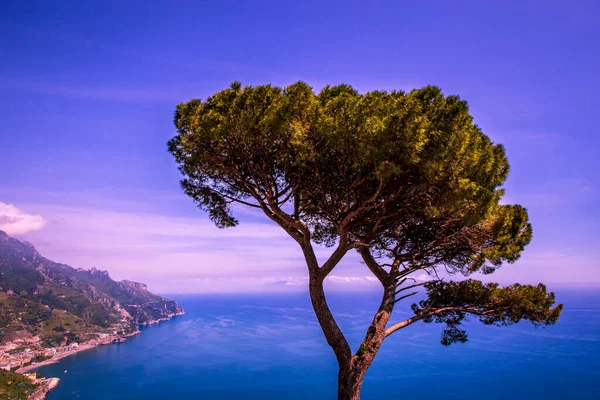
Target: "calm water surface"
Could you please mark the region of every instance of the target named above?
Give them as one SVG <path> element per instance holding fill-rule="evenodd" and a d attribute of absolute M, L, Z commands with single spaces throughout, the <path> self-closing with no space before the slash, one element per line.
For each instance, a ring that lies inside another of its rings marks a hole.
<path fill-rule="evenodd" d="M 81 399 L 91 400 L 123 399 L 332 399 L 336 397 L 336 363 L 332 352 L 325 342 L 311 310 L 307 294 L 280 295 L 216 295 L 172 296 L 186 309 L 186 315 L 143 329 L 143 333 L 122 344 L 103 346 L 63 359 L 60 363 L 39 368 L 38 372 L 47 377 L 56 376 L 61 379 L 60 385 L 48 395 L 48 400 Z M 600 399 L 600 292 L 588 289 L 557 291 L 558 299 L 566 305 L 559 325 L 541 329 L 522 324 L 506 328 L 486 327 L 474 322 L 467 324 L 470 342 L 446 347 L 439 345 L 441 325 L 415 324 L 387 339 L 377 359 L 367 374 L 363 389 L 363 399 L 397 398 L 496 399 Z M 375 294 L 338 294 L 330 295 L 330 304 L 355 350 L 379 301 Z M 397 312 L 397 318 L 410 315 Z"/>

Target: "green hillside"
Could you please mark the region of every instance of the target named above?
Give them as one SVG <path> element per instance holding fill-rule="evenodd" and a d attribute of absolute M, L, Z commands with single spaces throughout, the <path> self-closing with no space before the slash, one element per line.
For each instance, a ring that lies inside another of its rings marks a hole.
<path fill-rule="evenodd" d="M 21 338 L 39 337 L 44 347 L 53 347 L 64 346 L 74 342 L 78 343 L 88 340 L 98 333 L 118 331 L 123 334 L 129 334 L 138 330 L 138 324 L 148 323 L 182 313 L 182 310 L 175 302 L 149 292 L 144 284 L 127 281 L 118 282 L 111 279 L 107 272 L 95 269 L 87 270 L 73 268 L 67 265 L 56 263 L 41 256 L 32 245 L 17 240 L 0 231 L 0 344 Z"/>

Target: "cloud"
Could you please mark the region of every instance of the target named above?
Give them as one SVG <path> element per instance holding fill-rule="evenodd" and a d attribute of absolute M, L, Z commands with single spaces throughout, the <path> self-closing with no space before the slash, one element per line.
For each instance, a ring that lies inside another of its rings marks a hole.
<path fill-rule="evenodd" d="M 275 277 L 269 276 L 271 277 L 266 277 L 258 278 L 258 281 L 262 284 L 274 285 L 281 286 L 296 286 L 298 285 L 307 286 L 308 282 L 308 276 L 288 277 Z"/>
<path fill-rule="evenodd" d="M 341 284 L 352 283 L 362 282 L 366 281 L 363 278 L 355 276 L 340 276 L 332 275 L 328 277 L 327 276 L 326 280 L 333 283 L 343 283 Z"/>
<path fill-rule="evenodd" d="M 35 215 L 27 214 L 14 206 L 15 205 L 0 202 L 0 230 L 4 231 L 8 234 L 13 235 L 21 235 L 32 231 L 36 231 L 42 229 L 46 223 L 43 217 L 39 215 Z"/>
<path fill-rule="evenodd" d="M 242 209 L 235 211 L 242 222 L 237 228 L 217 229 L 203 213 L 199 213 L 192 207 L 176 213 L 169 212 L 174 206 L 157 208 L 147 207 L 145 203 L 112 201 L 103 198 L 78 200 L 83 206 L 57 205 L 58 198 L 45 193 L 41 198 L 52 203 L 16 203 L 20 208 L 0 202 L 0 229 L 12 235 L 24 235 L 48 259 L 75 267 L 107 269 L 113 279 L 127 279 L 147 283 L 151 290 L 163 293 L 211 293 L 308 291 L 308 273 L 305 261 L 296 243 L 276 225 L 252 210 Z M 592 237 L 585 252 L 579 247 L 543 248 L 531 247 L 515 265 L 507 265 L 491 276 L 491 280 L 505 284 L 517 281 L 524 283 L 597 282 L 598 252 L 588 249 L 597 247 Z M 345 291 L 380 290 L 379 280 L 369 273 L 359 256 L 350 252 L 326 280 L 326 290 Z M 332 249 L 319 246 L 314 247 L 321 264 L 331 255 Z M 422 272 L 411 275 L 418 283 L 432 278 Z M 477 279 L 489 280 L 478 275 Z"/>
<path fill-rule="evenodd" d="M 189 216 L 171 215 L 161 212 L 120 211 L 37 203 L 21 207 L 27 210 L 34 210 L 45 217 L 45 226 L 42 231 L 28 233 L 27 238 L 41 254 L 52 260 L 76 267 L 89 268 L 94 267 L 108 270 L 113 280 L 127 279 L 147 283 L 152 290 L 165 293 L 182 292 L 254 292 L 264 290 L 278 291 L 284 288 L 302 290 L 307 288 L 306 267 L 296 243 L 278 227 L 268 221 L 253 222 L 251 218 L 245 218 L 238 228 L 218 229 L 204 215 L 193 210 Z M 14 229 L 7 233 L 15 233 Z"/>

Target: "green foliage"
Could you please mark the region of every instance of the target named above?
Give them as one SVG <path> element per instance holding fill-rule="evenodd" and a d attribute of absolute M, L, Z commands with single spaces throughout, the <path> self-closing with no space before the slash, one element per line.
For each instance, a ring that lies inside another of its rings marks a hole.
<path fill-rule="evenodd" d="M 391 257 L 402 252 L 414 260 L 442 264 L 453 271 L 468 274 L 478 271 L 490 273 L 504 261 L 514 262 L 531 239 L 531 229 L 525 208 L 519 206 L 499 205 L 509 168 L 503 146 L 492 143 L 473 122 L 466 102 L 455 96 L 444 96 L 438 87 L 429 86 L 406 93 L 377 91 L 361 94 L 348 85 L 328 86 L 316 95 L 306 83 L 298 82 L 284 89 L 271 86 L 243 87 L 238 83 L 204 100 L 193 100 L 177 106 L 174 120 L 178 133 L 169 143 L 169 150 L 174 156 L 184 177 L 182 187 L 220 228 L 238 224 L 232 213 L 232 202 L 246 203 L 262 209 L 287 208 L 294 217 L 310 227 L 312 241 L 333 245 L 339 236 L 339 228 L 343 223 L 356 241 L 371 243 L 372 249 Z"/>
<path fill-rule="evenodd" d="M 327 86 L 317 93 L 302 81 L 282 89 L 269 85 L 250 87 L 236 83 L 204 100 L 196 99 L 177 106 L 173 120 L 178 133 L 167 144 L 183 175 L 182 188 L 219 228 L 238 225 L 233 213 L 233 203 L 260 209 L 299 242 L 311 269 L 310 241 L 327 245 L 338 243 L 332 269 L 350 247 L 360 249 L 364 262 L 384 284 L 401 286 L 411 273 L 422 270 L 437 274 L 438 267 L 450 274 L 492 273 L 505 262 L 515 262 L 533 237 L 526 209 L 522 206 L 500 204 L 509 167 L 503 146 L 492 142 L 473 121 L 466 102 L 456 96 L 445 96 L 438 87 L 429 86 L 406 93 L 401 91 L 359 93 L 349 85 Z M 428 322 L 445 322 L 442 344 L 467 341 L 466 333 L 458 328 L 467 314 L 473 314 L 486 324 L 505 325 L 523 320 L 544 325 L 557 322 L 562 306 L 554 306 L 554 296 L 541 285 L 536 287 L 515 285 L 507 288 L 469 280 L 462 282 L 437 282 L 427 284 L 428 298 L 415 306 L 416 316 Z M 330 343 L 341 337 L 322 314 L 320 319 Z M 340 345 L 338 354 L 346 351 Z"/>
<path fill-rule="evenodd" d="M 415 315 L 424 315 L 423 321 L 428 322 L 445 323 L 446 327 L 442 334 L 442 344 L 447 345 L 457 342 L 463 342 L 467 340 L 466 332 L 458 328 L 467 315 L 473 315 L 486 325 L 506 326 L 525 320 L 537 326 L 556 324 L 564 306 L 555 304 L 555 294 L 547 291 L 543 283 L 536 286 L 515 284 L 511 286 L 501 288 L 497 283 L 484 284 L 479 281 L 470 279 L 460 282 L 454 282 L 434 281 L 426 284 L 427 298 L 412 306 Z"/>
<path fill-rule="evenodd" d="M 25 292 L 29 292 L 35 285 L 42 284 L 44 281 L 43 276 L 37 271 L 33 269 L 26 269 L 23 262 L 19 257 L 14 255 L 2 257 L 0 253 L 0 269 L 2 272 L 0 275 L 0 286 L 4 292 L 5 291 L 11 290 L 16 293 Z"/>
<path fill-rule="evenodd" d="M 30 380 L 24 376 L 16 373 L 3 370 L 0 370 L 0 400 L 13 400 L 20 399 L 24 400 L 39 387 L 35 384 Z"/>
<path fill-rule="evenodd" d="M 126 281 L 114 282 L 105 271 L 75 269 L 67 265 L 55 263 L 42 257 L 31 245 L 12 238 L 0 230 L 0 329 L 3 333 L 25 331 L 33 335 L 38 335 L 46 342 L 67 343 L 76 342 L 92 333 L 114 330 L 113 325 L 117 325 L 130 333 L 136 330 L 137 324 L 161 318 L 182 311 L 176 303 L 151 293 L 142 285 Z M 134 319 L 128 323 L 123 323 L 121 314 L 114 308 L 118 300 Z M 11 340 L 8 336 L 0 336 L 0 341 Z"/>
<path fill-rule="evenodd" d="M 359 347 L 359 348 L 356 355 L 361 356 L 367 353 L 368 347 L 367 343 L 363 342 Z"/>

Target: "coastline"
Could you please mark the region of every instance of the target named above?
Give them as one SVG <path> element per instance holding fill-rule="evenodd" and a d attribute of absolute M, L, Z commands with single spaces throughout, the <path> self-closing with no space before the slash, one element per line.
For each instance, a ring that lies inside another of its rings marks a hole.
<path fill-rule="evenodd" d="M 177 316 L 185 315 L 185 311 L 180 311 L 182 312 L 179 312 L 169 316 L 170 317 L 165 317 L 138 324 L 140 326 L 148 326 L 152 325 L 157 324 L 164 321 L 168 321 Z"/>
<path fill-rule="evenodd" d="M 33 363 L 15 370 L 16 373 L 23 374 L 28 373 L 40 367 L 47 365 L 59 363 L 61 359 L 68 357 L 77 353 L 101 346 L 117 343 L 123 343 L 127 338 L 141 334 L 143 333 L 140 330 L 124 336 L 118 341 L 113 341 L 105 343 L 101 343 L 96 345 L 84 344 L 75 349 L 56 355 L 51 358 L 38 363 Z M 157 324 L 164 321 L 168 321 L 177 316 L 184 315 L 186 312 L 180 312 L 172 315 L 166 318 L 162 318 L 139 324 L 139 326 L 147 326 Z"/>
<path fill-rule="evenodd" d="M 46 365 L 55 364 L 59 362 L 63 358 L 65 358 L 74 354 L 88 350 L 97 347 L 92 345 L 84 344 L 75 349 L 56 355 L 49 359 L 43 361 L 39 363 L 33 363 L 24 367 L 19 368 L 14 372 L 22 374 L 27 373 L 40 367 Z"/>
<path fill-rule="evenodd" d="M 38 363 L 34 363 L 20 368 L 14 371 L 15 372 L 21 374 L 26 374 L 34 372 L 36 369 L 46 365 L 55 364 L 59 363 L 61 359 L 68 357 L 77 353 L 101 346 L 125 342 L 127 338 L 143 333 L 139 329 L 138 330 L 130 334 L 124 336 L 118 341 L 113 341 L 94 345 L 88 344 L 81 344 L 78 348 L 56 355 L 51 358 Z M 46 382 L 42 391 L 34 393 L 28 400 L 43 400 L 48 392 L 59 384 L 59 378 L 52 377 L 50 378 L 44 378 Z M 161 318 L 137 325 L 139 326 L 145 326 L 157 324 L 164 321 L 168 321 L 174 318 L 174 317 L 184 315 L 186 311 L 184 311 L 168 316 L 170 317 Z"/>

